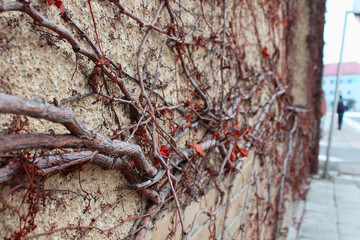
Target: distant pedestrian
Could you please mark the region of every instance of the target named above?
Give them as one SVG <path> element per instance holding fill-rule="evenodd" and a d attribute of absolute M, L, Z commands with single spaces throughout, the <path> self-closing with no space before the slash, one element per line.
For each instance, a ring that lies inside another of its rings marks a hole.
<path fill-rule="evenodd" d="M 346 110 L 346 108 L 342 99 L 342 97 L 340 94 L 340 98 L 337 106 L 338 120 L 338 129 L 341 130 L 343 118 L 344 113 Z"/>

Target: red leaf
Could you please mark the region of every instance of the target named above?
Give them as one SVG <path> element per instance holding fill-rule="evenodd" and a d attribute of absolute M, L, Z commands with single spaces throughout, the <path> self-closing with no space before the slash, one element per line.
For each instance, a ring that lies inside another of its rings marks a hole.
<path fill-rule="evenodd" d="M 129 162 L 133 169 L 134 167 L 135 169 L 135 165 L 136 166 L 134 161 L 130 160 L 129 161 Z"/>
<path fill-rule="evenodd" d="M 197 109 L 200 109 L 202 105 L 201 103 L 197 102 L 196 102 L 194 106 L 196 110 Z"/>
<path fill-rule="evenodd" d="M 235 122 L 234 125 L 235 129 L 239 130 L 238 122 Z"/>
<path fill-rule="evenodd" d="M 233 150 L 237 153 L 240 153 L 241 155 L 241 157 L 248 157 L 248 151 L 247 149 L 243 149 L 236 145 L 235 144 L 235 149 Z"/>
<path fill-rule="evenodd" d="M 269 57 L 271 55 L 269 55 L 267 47 L 264 47 L 262 53 L 264 58 L 265 57 Z"/>
<path fill-rule="evenodd" d="M 241 137 L 241 133 L 237 130 L 236 129 L 233 133 L 234 137 L 237 138 Z"/>
<path fill-rule="evenodd" d="M 165 145 L 161 145 L 160 149 L 160 153 L 165 156 L 167 156 L 169 154 L 169 150 Z"/>
<path fill-rule="evenodd" d="M 63 0 L 46 0 L 48 4 L 49 5 L 53 5 L 53 4 L 58 8 L 61 10 L 60 16 L 61 15 L 66 11 L 66 8 L 62 1 Z"/>
<path fill-rule="evenodd" d="M 230 158 L 231 162 L 235 162 L 234 161 L 236 158 L 236 154 L 233 152 L 231 152 L 231 154 Z"/>
<path fill-rule="evenodd" d="M 268 1 L 269 0 L 264 0 L 264 5 L 267 5 Z"/>
<path fill-rule="evenodd" d="M 240 154 L 241 152 L 241 157 L 248 157 L 248 150 L 247 149 L 243 149 L 239 148 Z"/>
<path fill-rule="evenodd" d="M 204 157 L 205 155 L 203 146 L 200 144 L 193 143 L 189 144 L 198 154 L 200 157 Z"/>
<path fill-rule="evenodd" d="M 214 131 L 214 137 L 215 135 L 216 139 L 220 139 L 219 131 L 217 130 Z"/>
<path fill-rule="evenodd" d="M 240 151 L 241 153 L 241 157 L 248 157 L 248 150 L 246 149 L 241 149 Z"/>

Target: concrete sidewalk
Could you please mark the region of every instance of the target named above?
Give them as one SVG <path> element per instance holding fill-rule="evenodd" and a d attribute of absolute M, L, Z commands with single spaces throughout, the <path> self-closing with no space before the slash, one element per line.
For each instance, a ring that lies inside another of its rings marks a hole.
<path fill-rule="evenodd" d="M 294 224 L 290 227 L 286 240 L 360 240 L 360 140 L 360 113 L 346 113 L 342 130 L 338 131 L 335 125 L 330 161 L 329 160 L 330 180 L 321 179 L 324 162 L 326 155 L 327 140 L 329 132 L 331 114 L 327 114 L 324 118 L 324 125 L 322 136 L 320 143 L 319 166 L 319 174 L 311 179 L 309 190 L 306 197 L 306 201 L 299 203 L 294 215 Z"/>
<path fill-rule="evenodd" d="M 343 175 L 334 177 L 332 180 L 324 180 L 319 178 L 315 178 L 311 181 L 310 188 L 306 198 L 305 208 L 297 238 L 299 240 L 360 240 L 360 176 Z"/>

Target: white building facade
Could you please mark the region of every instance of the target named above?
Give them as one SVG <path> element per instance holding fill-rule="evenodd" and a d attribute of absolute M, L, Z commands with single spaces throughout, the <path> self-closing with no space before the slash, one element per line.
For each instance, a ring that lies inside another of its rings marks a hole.
<path fill-rule="evenodd" d="M 360 64 L 355 62 L 346 62 L 342 64 L 342 68 L 341 81 L 339 87 L 339 91 L 345 103 L 348 107 L 350 111 L 355 111 L 360 112 Z M 335 93 L 335 87 L 337 79 L 337 74 L 338 64 L 325 64 L 324 67 L 322 86 L 326 103 L 327 110 L 332 109 Z"/>

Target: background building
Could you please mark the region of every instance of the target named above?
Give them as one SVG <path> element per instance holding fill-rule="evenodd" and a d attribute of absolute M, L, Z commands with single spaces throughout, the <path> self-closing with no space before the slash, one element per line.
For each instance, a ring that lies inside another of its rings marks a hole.
<path fill-rule="evenodd" d="M 346 62 L 342 64 L 342 68 L 341 81 L 339 87 L 340 94 L 349 108 L 350 111 L 360 111 L 360 64 L 355 62 Z M 324 67 L 323 80 L 322 85 L 324 93 L 327 106 L 327 109 L 332 109 L 334 99 L 336 79 L 338 64 L 334 63 L 335 64 L 326 64 Z"/>

